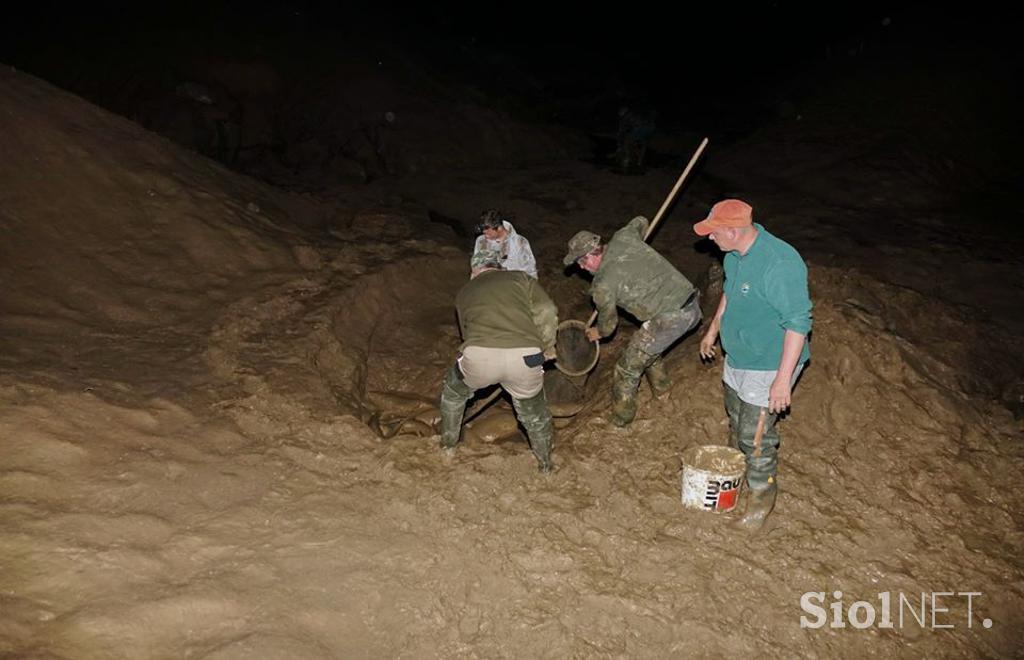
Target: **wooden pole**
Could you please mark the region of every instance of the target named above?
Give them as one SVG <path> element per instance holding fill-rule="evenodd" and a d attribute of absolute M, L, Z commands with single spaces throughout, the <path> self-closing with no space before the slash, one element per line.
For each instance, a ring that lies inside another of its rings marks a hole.
<path fill-rule="evenodd" d="M 646 242 L 662 218 L 664 213 L 673 200 L 675 196 L 709 142 L 708 138 L 705 137 L 699 145 L 690 160 L 688 164 L 665 200 L 645 234 L 644 239 Z"/>
<path fill-rule="evenodd" d="M 691 158 L 689 162 L 663 203 L 644 235 L 644 241 L 647 241 L 660 221 L 692 169 L 709 142 L 709 140 L 706 136 L 701 142 Z M 599 313 L 595 310 L 587 323 L 588 328 L 593 325 Z"/>
<path fill-rule="evenodd" d="M 755 436 L 753 441 L 754 445 L 753 457 L 760 457 L 762 452 L 762 443 L 765 427 L 767 410 L 763 407 L 759 409 L 759 416 L 755 432 Z"/>

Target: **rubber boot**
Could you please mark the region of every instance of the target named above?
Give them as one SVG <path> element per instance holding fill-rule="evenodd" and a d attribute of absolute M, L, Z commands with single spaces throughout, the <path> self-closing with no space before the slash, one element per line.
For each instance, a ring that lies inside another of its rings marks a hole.
<path fill-rule="evenodd" d="M 619 427 L 628 426 L 635 418 L 637 406 L 636 397 L 640 379 L 646 366 L 648 356 L 641 350 L 631 345 L 626 346 L 615 365 L 613 379 L 613 389 L 612 422 Z"/>
<path fill-rule="evenodd" d="M 553 446 L 553 427 L 552 418 L 547 402 L 545 391 L 543 389 L 536 395 L 526 399 L 513 399 L 513 405 L 518 419 L 526 430 L 532 451 L 537 459 L 541 472 L 550 472 L 553 468 L 551 457 Z"/>
<path fill-rule="evenodd" d="M 466 403 L 473 395 L 473 391 L 463 381 L 459 368 L 456 363 L 446 372 L 443 382 L 440 403 L 441 431 L 440 447 L 445 448 L 454 448 L 461 438 L 462 424 Z"/>
<path fill-rule="evenodd" d="M 742 402 L 737 392 L 727 385 L 723 383 L 724 393 L 724 401 L 729 423 L 729 446 L 735 449 L 739 450 L 740 415 L 742 408 Z"/>
<path fill-rule="evenodd" d="M 762 409 L 741 401 L 738 447 L 746 456 L 747 472 L 747 482 L 751 490 L 764 490 L 774 483 L 777 474 L 778 462 L 778 450 L 780 439 L 775 426 L 777 415 L 765 412 L 764 426 L 759 450 L 754 443 L 759 416 Z"/>
<path fill-rule="evenodd" d="M 777 493 L 776 483 L 780 438 L 776 428 L 777 414 L 770 414 L 765 410 L 763 430 L 759 448 L 754 444 L 762 408 L 748 403 L 740 399 L 736 391 L 725 384 L 725 403 L 730 423 L 730 445 L 742 451 L 746 457 L 748 494 L 746 513 L 735 523 L 737 527 L 750 531 L 756 531 L 762 527 L 766 518 L 773 510 Z"/>
<path fill-rule="evenodd" d="M 746 511 L 742 517 L 733 524 L 736 528 L 748 532 L 756 532 L 762 528 L 768 515 L 772 512 L 776 501 L 777 493 L 777 486 L 773 481 L 767 488 L 759 489 L 750 489 L 747 496 L 748 500 Z"/>
<path fill-rule="evenodd" d="M 663 362 L 660 356 L 656 356 L 644 372 L 655 398 L 659 398 L 668 392 L 672 385 L 672 380 L 668 375 Z"/>

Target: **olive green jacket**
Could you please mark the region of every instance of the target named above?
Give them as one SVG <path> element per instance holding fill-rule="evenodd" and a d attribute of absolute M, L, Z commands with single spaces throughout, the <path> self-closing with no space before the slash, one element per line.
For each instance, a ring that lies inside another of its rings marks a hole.
<path fill-rule="evenodd" d="M 558 323 L 557 308 L 537 280 L 521 271 L 492 270 L 483 272 L 462 287 L 456 298 L 456 305 L 463 342 L 462 347 L 475 346 L 494 348 L 523 348 L 536 347 L 544 351 L 554 345 Z"/>

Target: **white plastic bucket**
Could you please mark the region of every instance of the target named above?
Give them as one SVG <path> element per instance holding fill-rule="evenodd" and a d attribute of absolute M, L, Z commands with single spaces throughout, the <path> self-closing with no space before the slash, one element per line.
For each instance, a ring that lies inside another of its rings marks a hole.
<path fill-rule="evenodd" d="M 738 501 L 740 490 L 745 474 L 746 463 L 744 454 L 738 450 L 725 446 L 710 445 L 689 447 L 682 455 L 682 504 L 688 508 L 717 512 L 727 512 L 733 509 Z"/>

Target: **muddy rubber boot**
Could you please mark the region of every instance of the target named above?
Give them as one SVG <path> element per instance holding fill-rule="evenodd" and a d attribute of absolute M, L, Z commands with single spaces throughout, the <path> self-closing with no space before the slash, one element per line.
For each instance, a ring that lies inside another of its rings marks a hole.
<path fill-rule="evenodd" d="M 461 438 L 462 424 L 466 403 L 473 395 L 473 391 L 463 382 L 457 363 L 446 372 L 443 382 L 440 401 L 441 435 L 440 444 L 441 448 L 454 448 Z"/>
<path fill-rule="evenodd" d="M 656 356 L 644 372 L 650 386 L 652 393 L 655 398 L 659 398 L 666 394 L 670 389 L 672 385 L 672 380 L 668 375 L 663 362 L 660 356 Z"/>
<path fill-rule="evenodd" d="M 612 420 L 615 425 L 621 427 L 627 426 L 634 420 L 637 409 L 636 397 L 640 379 L 646 369 L 656 357 L 648 354 L 641 349 L 630 344 L 622 352 L 615 366 L 613 378 L 613 393 Z"/>
<path fill-rule="evenodd" d="M 777 495 L 777 486 L 773 481 L 767 488 L 759 489 L 750 489 L 748 493 L 748 501 L 746 511 L 742 517 L 733 524 L 735 528 L 752 533 L 760 530 L 763 526 L 767 517 L 773 510 Z"/>
<path fill-rule="evenodd" d="M 623 350 L 614 368 L 612 393 L 613 397 L 613 402 L 611 414 L 613 423 L 617 426 L 622 427 L 628 426 L 635 418 L 637 407 L 636 397 L 640 379 L 644 371 L 648 356 L 639 349 L 630 345 Z"/>
<path fill-rule="evenodd" d="M 748 485 L 752 491 L 764 490 L 774 483 L 777 474 L 780 439 L 776 426 L 778 415 L 765 412 L 762 436 L 758 447 L 756 441 L 757 430 L 762 408 L 741 400 L 735 392 L 726 386 L 726 405 L 729 415 L 732 434 L 731 443 L 745 455 L 747 468 L 746 475 Z"/>
<path fill-rule="evenodd" d="M 513 404 L 517 417 L 527 432 L 531 448 L 538 462 L 540 471 L 546 473 L 553 469 L 551 455 L 553 448 L 553 427 L 552 418 L 547 402 L 545 391 L 543 389 L 536 395 L 526 399 L 513 399 Z"/>
<path fill-rule="evenodd" d="M 615 426 L 626 427 L 635 419 L 637 408 L 636 396 L 638 386 L 639 374 L 634 376 L 623 372 L 617 364 L 613 378 L 611 418 Z"/>
<path fill-rule="evenodd" d="M 635 391 L 632 395 L 622 393 L 619 391 L 613 391 L 613 402 L 611 414 L 612 420 L 615 425 L 619 427 L 625 427 L 632 423 L 635 418 L 637 407 Z"/>
<path fill-rule="evenodd" d="M 757 432 L 763 408 L 743 401 L 735 390 L 725 384 L 725 403 L 730 423 L 730 444 L 742 451 L 746 458 L 746 477 L 748 492 L 746 513 L 734 524 L 737 528 L 752 532 L 760 529 L 775 506 L 777 490 L 776 480 L 780 439 L 776 426 L 778 415 L 765 412 L 761 437 L 757 443 Z"/>
<path fill-rule="evenodd" d="M 739 397 L 737 392 L 723 382 L 724 396 L 724 401 L 729 423 L 729 446 L 735 449 L 740 449 L 739 437 L 740 429 L 740 416 L 742 408 L 742 402 Z"/>

